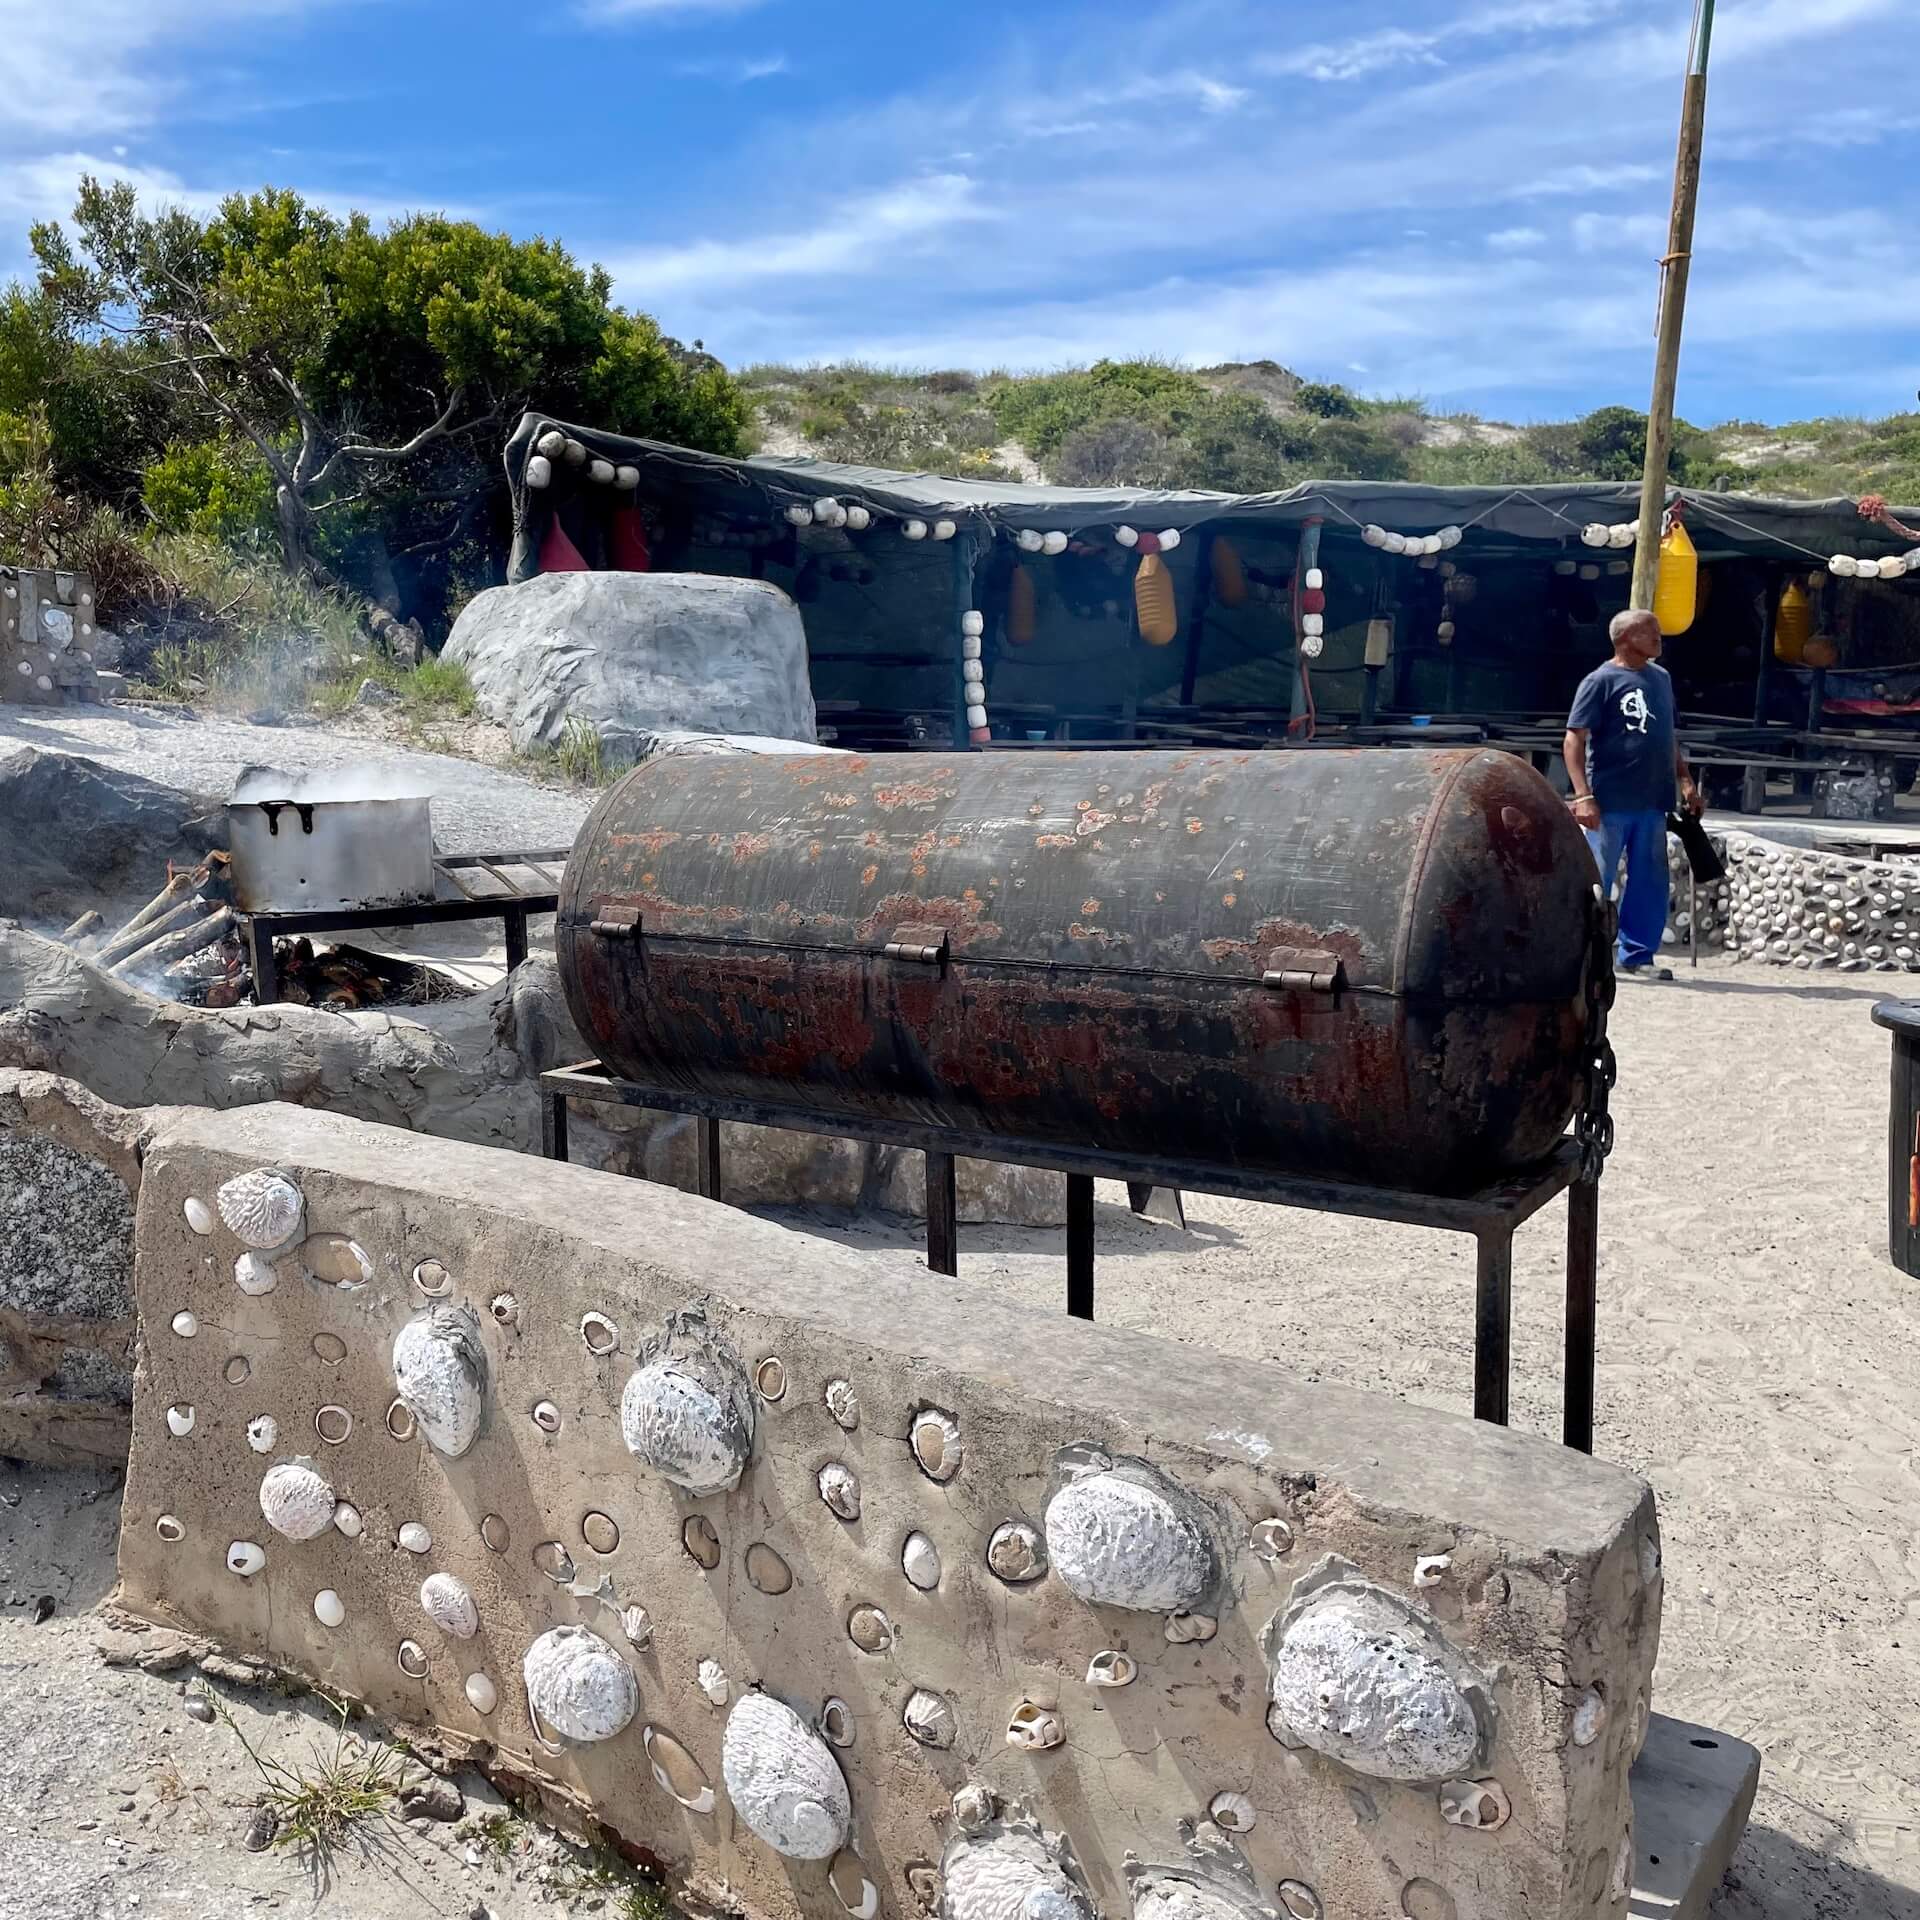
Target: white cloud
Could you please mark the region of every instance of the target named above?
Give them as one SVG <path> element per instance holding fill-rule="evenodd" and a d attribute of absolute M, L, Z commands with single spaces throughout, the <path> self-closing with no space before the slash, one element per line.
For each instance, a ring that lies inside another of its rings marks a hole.
<path fill-rule="evenodd" d="M 582 0 L 577 10 L 580 18 L 591 24 L 611 25 L 634 20 L 661 20 L 674 15 L 688 16 L 733 14 L 751 10 L 763 4 L 765 0 Z"/>
<path fill-rule="evenodd" d="M 1546 243 L 1547 234 L 1537 227 L 1518 226 L 1497 230 L 1487 235 L 1486 242 L 1488 248 L 1497 252 L 1520 252 L 1538 248 Z"/>
<path fill-rule="evenodd" d="M 713 79 L 736 85 L 743 85 L 789 72 L 789 62 L 784 52 L 767 56 L 728 60 L 692 60 L 676 63 L 674 72 L 687 77 Z"/>

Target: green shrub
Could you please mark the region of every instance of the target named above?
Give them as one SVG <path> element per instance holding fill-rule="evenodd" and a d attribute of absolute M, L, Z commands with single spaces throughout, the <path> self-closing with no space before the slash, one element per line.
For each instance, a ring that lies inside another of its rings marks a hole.
<path fill-rule="evenodd" d="M 1295 393 L 1295 403 L 1301 411 L 1323 419 L 1351 419 L 1359 417 L 1361 407 L 1355 396 L 1343 385 L 1317 382 L 1304 382 Z"/>
<path fill-rule="evenodd" d="M 154 525 L 163 532 L 194 534 L 212 540 L 233 540 L 270 531 L 274 523 L 272 479 L 257 457 L 216 441 L 171 445 L 161 457 L 148 466 L 142 478 L 142 502 Z"/>

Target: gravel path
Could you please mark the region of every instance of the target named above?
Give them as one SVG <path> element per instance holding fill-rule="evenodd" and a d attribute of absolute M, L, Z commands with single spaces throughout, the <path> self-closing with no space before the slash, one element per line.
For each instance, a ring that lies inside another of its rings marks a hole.
<path fill-rule="evenodd" d="M 0 753 L 20 745 L 80 756 L 188 791 L 225 797 L 244 766 L 260 762 L 298 773 L 372 763 L 416 774 L 432 800 L 436 843 L 447 852 L 571 845 L 594 797 L 576 790 L 543 785 L 517 774 L 451 756 L 400 748 L 335 725 L 260 726 L 227 717 L 196 716 L 185 710 L 116 705 L 112 707 L 40 710 L 0 707 Z"/>

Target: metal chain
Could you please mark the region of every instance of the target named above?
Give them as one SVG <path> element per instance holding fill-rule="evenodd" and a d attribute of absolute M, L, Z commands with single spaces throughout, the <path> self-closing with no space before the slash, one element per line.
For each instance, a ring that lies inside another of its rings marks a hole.
<path fill-rule="evenodd" d="M 1584 991 L 1588 1020 L 1583 1043 L 1584 1099 L 1575 1121 L 1575 1136 L 1582 1148 L 1581 1179 L 1597 1183 L 1614 1145 L 1614 1125 L 1609 1110 L 1610 1093 L 1617 1079 L 1617 1064 L 1607 1034 L 1608 1016 L 1617 992 L 1613 950 L 1618 916 L 1613 904 L 1602 896 L 1593 919 L 1593 932 Z"/>

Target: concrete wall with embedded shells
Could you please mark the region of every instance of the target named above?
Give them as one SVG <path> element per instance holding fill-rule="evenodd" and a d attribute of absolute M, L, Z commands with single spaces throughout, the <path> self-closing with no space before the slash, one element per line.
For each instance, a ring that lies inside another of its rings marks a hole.
<path fill-rule="evenodd" d="M 945 1915 L 954 1920 L 1277 1920 L 1290 1916 L 1484 1920 L 1626 1914 L 1630 1765 L 1644 1730 L 1659 1621 L 1659 1548 L 1650 1493 L 1638 1479 L 1544 1441 L 1011 1304 L 898 1260 L 867 1260 L 675 1191 L 279 1106 L 173 1116 L 148 1145 L 137 1227 L 142 1342 L 120 1564 L 125 1604 L 312 1676 L 590 1809 L 705 1894 L 756 1915 Z"/>

